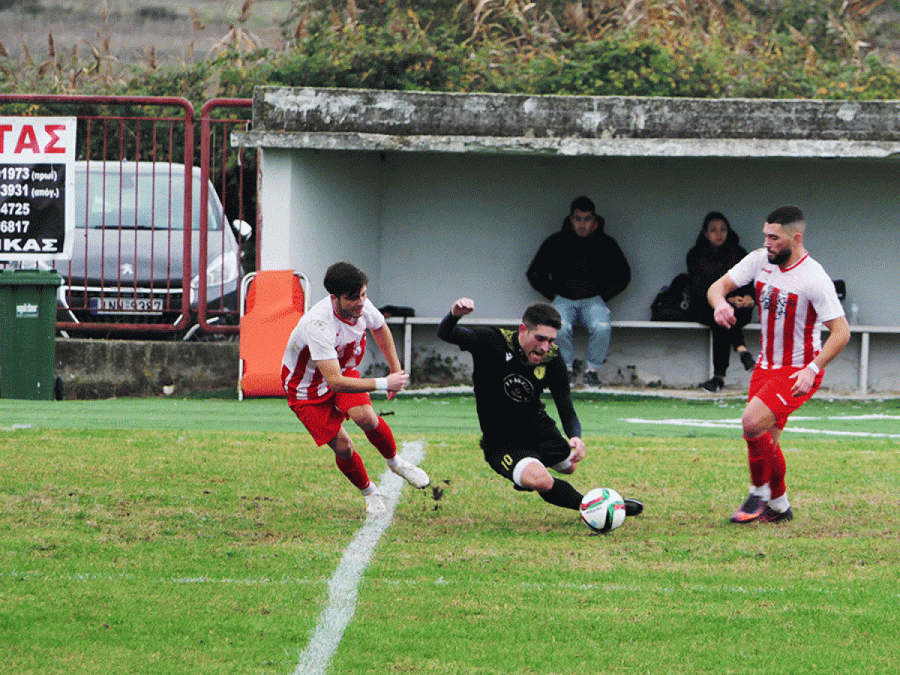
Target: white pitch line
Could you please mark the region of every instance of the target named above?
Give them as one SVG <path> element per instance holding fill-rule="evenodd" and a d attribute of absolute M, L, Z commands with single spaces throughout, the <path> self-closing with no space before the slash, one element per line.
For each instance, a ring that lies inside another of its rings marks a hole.
<path fill-rule="evenodd" d="M 392 522 L 396 504 L 405 481 L 388 469 L 382 476 L 378 484 L 386 505 L 386 512 L 381 514 L 369 514 L 363 526 L 346 550 L 329 583 L 328 599 L 306 648 L 300 655 L 294 675 L 325 675 L 345 631 L 355 612 L 358 587 L 379 540 Z M 412 463 L 418 465 L 424 456 L 424 441 L 403 442 L 401 455 Z"/>
<path fill-rule="evenodd" d="M 738 429 L 742 426 L 740 421 L 724 421 L 692 419 L 669 419 L 653 420 L 638 418 L 621 418 L 621 421 L 634 424 L 647 424 L 673 426 L 683 426 L 699 428 Z M 892 434 L 876 432 L 861 432 L 804 428 L 791 426 L 787 429 L 792 433 L 800 433 L 836 436 L 874 438 L 900 438 L 900 434 Z M 816 418 L 799 418 L 808 420 Z"/>

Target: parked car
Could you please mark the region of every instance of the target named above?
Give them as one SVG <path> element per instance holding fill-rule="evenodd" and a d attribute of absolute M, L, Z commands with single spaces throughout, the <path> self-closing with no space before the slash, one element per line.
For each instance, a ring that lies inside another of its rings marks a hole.
<path fill-rule="evenodd" d="M 186 290 L 183 281 L 184 243 L 184 165 L 159 162 L 78 162 L 75 166 L 75 236 L 71 261 L 56 261 L 55 267 L 63 278 L 58 305 L 58 320 L 88 324 L 152 324 L 173 326 L 181 322 L 183 315 L 183 294 L 188 291 L 192 318 L 190 323 L 195 324 L 199 298 L 200 274 L 206 274 L 208 312 L 213 321 L 237 322 L 238 291 L 241 274 L 241 248 L 214 189 L 209 184 L 207 256 L 200 265 L 200 168 L 193 168 L 191 235 L 191 280 Z M 187 336 L 195 331 L 188 324 L 180 333 Z M 68 333 L 82 334 L 77 328 Z"/>

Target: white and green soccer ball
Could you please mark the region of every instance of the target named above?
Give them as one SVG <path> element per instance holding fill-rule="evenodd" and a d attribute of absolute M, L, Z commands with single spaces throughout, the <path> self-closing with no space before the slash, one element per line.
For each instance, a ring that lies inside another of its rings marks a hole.
<path fill-rule="evenodd" d="M 593 531 L 601 533 L 607 533 L 619 527 L 625 521 L 626 515 L 624 500 L 618 492 L 610 488 L 595 488 L 584 495 L 579 510 L 582 519 Z"/>

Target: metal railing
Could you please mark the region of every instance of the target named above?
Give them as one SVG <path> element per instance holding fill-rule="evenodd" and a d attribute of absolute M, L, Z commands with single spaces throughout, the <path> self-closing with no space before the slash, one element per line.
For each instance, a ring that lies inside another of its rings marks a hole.
<path fill-rule="evenodd" d="M 68 335 L 149 336 L 187 338 L 239 333 L 238 289 L 245 270 L 255 269 L 255 255 L 242 255 L 242 248 L 252 252 L 253 240 L 243 241 L 241 234 L 256 230 L 256 156 L 245 157 L 243 149 L 230 149 L 229 130 L 249 124 L 250 99 L 216 99 L 204 105 L 199 124 L 199 169 L 195 169 L 195 114 L 191 102 L 175 97 L 31 95 L 0 95 L 0 116 L 77 117 L 76 177 L 78 182 L 74 252 L 71 261 L 58 260 L 41 266 L 55 268 L 64 279 L 59 295 L 57 328 Z M 247 112 L 228 119 L 210 117 L 222 108 Z M 250 223 L 250 228 L 232 227 L 231 221 Z"/>
<path fill-rule="evenodd" d="M 258 256 L 255 246 L 245 247 L 245 240 L 259 232 L 259 211 L 257 207 L 258 185 L 257 158 L 255 154 L 250 162 L 252 173 L 245 171 L 248 161 L 243 146 L 232 152 L 228 141 L 231 127 L 239 127 L 245 130 L 249 123 L 249 116 L 235 119 L 211 119 L 210 112 L 217 109 L 238 109 L 246 112 L 252 108 L 252 99 L 212 99 L 205 104 L 201 111 L 200 130 L 201 179 L 200 192 L 200 203 L 206 203 L 208 188 L 212 184 L 222 196 L 235 195 L 236 207 L 234 222 L 239 224 L 236 229 L 239 237 L 240 254 L 236 262 L 242 273 L 258 269 Z M 218 307 L 207 302 L 209 289 L 209 275 L 200 274 L 199 280 L 198 328 L 208 334 L 239 334 L 239 307 L 224 307 L 225 288 L 218 289 L 217 296 L 223 300 Z M 201 257 L 208 252 L 210 231 L 207 225 L 208 212 L 200 211 L 200 243 Z M 248 172 L 252 179 L 252 205 L 246 203 L 247 189 L 245 182 Z M 244 261 L 248 251 L 252 260 Z M 252 226 L 247 220 L 252 217 Z M 217 128 L 221 133 L 214 133 Z"/>

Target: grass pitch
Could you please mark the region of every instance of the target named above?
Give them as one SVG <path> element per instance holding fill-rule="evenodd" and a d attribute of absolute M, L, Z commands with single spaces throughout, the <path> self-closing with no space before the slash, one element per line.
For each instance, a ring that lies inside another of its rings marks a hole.
<path fill-rule="evenodd" d="M 783 437 L 795 521 L 780 526 L 731 526 L 726 519 L 746 493 L 745 447 L 735 426 L 743 406 L 739 400 L 693 402 L 594 395 L 576 400 L 590 453 L 571 480 L 582 491 L 604 484 L 645 501 L 647 511 L 608 536 L 592 536 L 573 513 L 551 507 L 535 496 L 516 492 L 485 465 L 479 451 L 471 396 L 417 397 L 378 402 L 400 441 L 424 440 L 424 462 L 438 491 L 402 489 L 396 511 L 363 576 L 353 617 L 332 659 L 329 673 L 722 673 L 892 672 L 900 656 L 895 634 L 900 545 L 897 531 L 899 403 L 812 400 L 791 422 Z M 198 401 L 153 399 L 54 403 L 0 401 L 0 673 L 301 673 L 300 659 L 327 601 L 329 580 L 364 521 L 362 501 L 334 465 L 330 450 L 315 448 L 282 401 Z M 352 426 L 354 438 L 374 480 L 382 477 L 384 462 Z"/>

